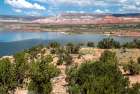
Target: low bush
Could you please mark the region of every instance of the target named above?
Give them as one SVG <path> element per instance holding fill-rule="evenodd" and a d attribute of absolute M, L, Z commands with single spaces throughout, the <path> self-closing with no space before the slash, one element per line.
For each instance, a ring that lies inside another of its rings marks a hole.
<path fill-rule="evenodd" d="M 122 47 L 121 46 L 120 43 L 111 38 L 106 38 L 98 42 L 98 47 L 104 49 L 118 48 Z"/>

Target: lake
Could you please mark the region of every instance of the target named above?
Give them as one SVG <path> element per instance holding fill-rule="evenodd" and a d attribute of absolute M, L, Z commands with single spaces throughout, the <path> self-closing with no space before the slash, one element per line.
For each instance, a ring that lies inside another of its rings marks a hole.
<path fill-rule="evenodd" d="M 62 44 L 68 43 L 69 42 L 80 43 L 84 43 L 90 41 L 94 42 L 96 43 L 104 38 L 111 37 L 118 41 L 122 43 L 127 42 L 133 41 L 133 40 L 137 38 L 133 37 L 121 37 L 113 36 L 109 36 L 98 34 L 90 34 L 92 33 L 88 34 L 89 33 L 83 34 L 67 34 L 59 32 L 23 32 L 7 30 L 0 30 L 0 56 L 9 55 L 11 55 L 17 52 L 21 51 L 25 49 L 30 48 L 37 45 L 42 44 L 48 44 L 49 42 L 56 41 Z"/>

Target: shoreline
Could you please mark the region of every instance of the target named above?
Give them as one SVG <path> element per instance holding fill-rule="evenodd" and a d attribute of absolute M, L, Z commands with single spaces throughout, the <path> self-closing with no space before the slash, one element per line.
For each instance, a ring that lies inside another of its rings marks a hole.
<path fill-rule="evenodd" d="M 100 25 L 91 24 L 87 25 L 83 24 L 79 24 L 75 25 L 76 24 L 68 25 L 64 24 L 62 25 L 58 25 L 44 24 L 30 23 L 26 24 L 28 23 L 9 23 L 5 22 L 7 23 L 0 23 L 0 30 L 2 30 L 3 32 L 4 29 L 10 31 L 28 32 L 55 32 L 67 34 L 98 34 L 110 36 L 131 37 L 140 37 L 140 30 L 139 23 L 120 24 L 98 24 Z"/>
<path fill-rule="evenodd" d="M 137 31 L 121 31 L 117 32 L 105 32 L 104 35 L 112 36 L 123 37 L 140 37 L 140 32 L 139 31 L 135 32 Z"/>
<path fill-rule="evenodd" d="M 116 31 L 110 32 L 91 32 L 87 31 L 83 32 L 84 31 L 79 32 L 81 31 L 77 31 L 73 32 L 75 31 L 65 30 L 50 30 L 36 29 L 10 29 L 12 30 L 8 29 L 1 29 L 4 30 L 8 30 L 8 32 L 55 32 L 68 35 L 75 34 L 99 34 L 109 36 L 125 37 L 140 37 L 140 31 L 122 31 L 116 32 L 118 31 L 114 32 Z"/>

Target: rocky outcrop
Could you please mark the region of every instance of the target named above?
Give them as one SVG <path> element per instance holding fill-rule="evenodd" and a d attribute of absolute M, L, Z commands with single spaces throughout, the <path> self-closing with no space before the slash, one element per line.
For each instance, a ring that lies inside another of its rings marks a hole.
<path fill-rule="evenodd" d="M 77 14 L 68 14 L 66 15 L 67 14 L 59 16 L 53 17 L 49 17 L 41 19 L 35 20 L 34 19 L 33 23 L 40 23 L 55 24 L 61 24 L 59 25 L 64 24 L 111 24 L 124 23 L 139 22 L 140 22 L 140 17 L 138 16 L 134 17 L 136 16 L 133 17 L 129 16 L 121 16 L 117 17 L 119 16 L 115 16 L 108 14 L 105 15 L 101 14 L 96 15 L 80 14 L 81 15 Z"/>
<path fill-rule="evenodd" d="M 68 94 L 67 89 L 67 84 L 68 84 L 65 79 L 66 79 L 66 75 L 65 72 L 66 66 L 62 65 L 57 67 L 61 70 L 61 72 L 59 76 L 54 78 L 51 80 L 53 89 L 52 90 L 51 94 Z"/>

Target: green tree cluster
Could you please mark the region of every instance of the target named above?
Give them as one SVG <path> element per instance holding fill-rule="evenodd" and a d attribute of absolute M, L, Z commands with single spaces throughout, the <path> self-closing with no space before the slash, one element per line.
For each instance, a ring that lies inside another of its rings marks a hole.
<path fill-rule="evenodd" d="M 29 73 L 28 69 L 29 71 L 29 65 L 27 60 L 26 53 L 25 52 L 21 52 L 14 55 L 15 60 L 14 67 L 14 68 L 16 76 L 16 80 L 18 84 L 18 87 L 21 87 L 24 82 L 24 79 L 27 78 L 28 78 Z"/>
<path fill-rule="evenodd" d="M 57 55 L 58 53 L 58 63 L 56 64 L 60 65 L 64 64 L 69 65 L 72 63 L 72 57 L 70 53 L 68 53 L 68 52 L 65 48 L 61 47 L 63 48 L 59 48 Z"/>
<path fill-rule="evenodd" d="M 95 46 L 94 42 L 88 42 L 87 45 L 87 47 L 95 47 Z"/>
<path fill-rule="evenodd" d="M 51 79 L 52 78 L 58 75 L 60 71 L 55 67 L 57 66 L 55 66 L 51 64 L 50 65 L 50 60 L 45 61 L 47 60 L 45 59 L 46 60 L 37 61 L 39 62 L 34 62 L 31 64 L 30 77 L 31 81 L 30 81 L 28 89 L 30 90 L 28 91 L 31 91 L 35 94 L 50 94 L 51 90 L 52 90 L 52 86 L 50 81 Z"/>
<path fill-rule="evenodd" d="M 98 42 L 97 48 L 98 47 L 104 49 L 118 48 L 120 48 L 120 43 L 116 41 L 112 38 L 106 38 Z"/>
<path fill-rule="evenodd" d="M 14 59 L 15 59 L 13 63 L 8 59 L 4 59 L 0 60 L 0 94 L 14 94 L 15 91 L 17 87 L 21 87 L 21 88 L 26 85 L 29 89 L 29 91 L 33 91 L 34 94 L 50 94 L 51 90 L 52 89 L 50 79 L 58 75 L 60 71 L 56 68 L 57 67 L 53 65 L 49 62 L 52 62 L 53 58 L 49 55 L 44 58 L 40 59 L 42 60 L 33 61 L 32 59 L 32 62 L 28 62 L 28 55 L 27 51 L 23 51 L 25 52 L 21 52 L 14 55 Z M 29 81 L 30 83 L 27 82 Z"/>
<path fill-rule="evenodd" d="M 131 42 L 124 43 L 122 46 L 126 48 L 140 48 L 140 40 L 134 39 L 136 40 L 134 40 Z"/>
<path fill-rule="evenodd" d="M 117 59 L 114 53 L 112 52 L 106 51 L 101 57 L 99 61 L 93 62 L 84 63 L 78 67 L 75 67 L 75 66 L 69 69 L 68 68 L 67 75 L 67 80 L 69 83 L 69 93 L 72 94 L 139 94 L 139 92 L 140 88 L 138 86 L 130 88 L 129 87 L 129 82 L 127 78 L 125 77 L 124 76 L 120 70 L 118 65 L 117 63 Z M 135 90 L 137 91 L 134 91 Z"/>
<path fill-rule="evenodd" d="M 61 45 L 57 42 L 52 42 L 48 44 L 48 47 L 51 48 L 59 48 L 60 46 Z"/>
<path fill-rule="evenodd" d="M 66 46 L 66 51 L 71 54 L 78 54 L 80 49 L 80 45 L 77 45 L 72 43 L 68 43 Z"/>
<path fill-rule="evenodd" d="M 1 94 L 7 94 L 14 93 L 15 89 L 18 87 L 22 87 L 24 83 L 24 80 L 27 76 L 28 65 L 25 58 L 25 54 L 26 53 L 23 52 L 19 53 L 14 56 L 15 58 L 15 62 L 13 63 L 11 63 L 9 59 L 4 59 L 0 60 L 0 90 Z"/>
<path fill-rule="evenodd" d="M 7 59 L 2 59 L 4 60 L 0 60 L 0 93 L 3 94 L 10 94 L 10 92 L 14 92 L 17 86 L 16 73 L 15 75 L 14 66 L 15 65 L 11 64 L 11 62 Z"/>

